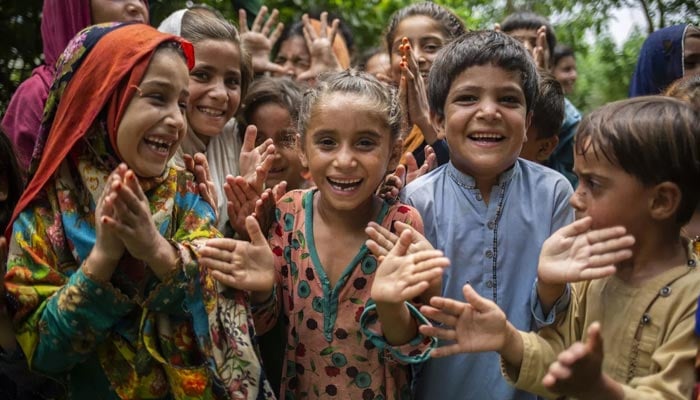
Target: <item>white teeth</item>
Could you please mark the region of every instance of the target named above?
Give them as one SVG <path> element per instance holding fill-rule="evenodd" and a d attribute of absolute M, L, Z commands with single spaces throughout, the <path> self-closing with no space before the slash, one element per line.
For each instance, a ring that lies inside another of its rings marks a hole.
<path fill-rule="evenodd" d="M 173 142 L 170 140 L 163 139 L 158 137 L 146 137 L 145 139 L 151 142 L 162 144 L 170 146 Z"/>
<path fill-rule="evenodd" d="M 219 117 L 224 115 L 224 111 L 217 110 L 212 108 L 200 106 L 196 108 L 201 112 L 207 115 L 215 117 Z"/>
<path fill-rule="evenodd" d="M 502 139 L 503 137 L 502 135 L 496 134 L 482 133 L 478 133 L 480 134 L 473 134 L 469 136 L 473 139 L 486 139 L 493 140 Z"/>
<path fill-rule="evenodd" d="M 329 178 L 329 180 L 333 183 L 341 184 L 346 185 L 350 185 L 359 183 L 362 180 L 360 179 L 349 180 L 333 179 Z"/>

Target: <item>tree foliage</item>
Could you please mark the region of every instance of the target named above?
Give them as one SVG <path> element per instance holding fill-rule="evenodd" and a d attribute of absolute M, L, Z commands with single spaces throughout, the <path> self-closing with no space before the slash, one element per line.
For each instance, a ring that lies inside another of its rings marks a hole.
<path fill-rule="evenodd" d="M 662 27 L 681 22 L 700 24 L 700 3 L 694 0 L 452 0 L 437 0 L 436 2 L 454 10 L 465 22 L 469 29 L 488 29 L 515 10 L 530 10 L 549 17 L 553 23 L 559 42 L 568 44 L 576 50 L 579 64 L 579 83 L 573 101 L 585 110 L 626 96 L 628 83 L 640 45 L 647 33 Z M 29 76 L 32 69 L 41 62 L 40 16 L 42 0 L 11 0 L 0 3 L 0 19 L 7 22 L 0 25 L 0 37 L 3 42 L 0 48 L 0 114 L 4 110 L 12 94 L 21 81 Z M 271 0 L 264 2 L 268 7 L 280 9 L 282 21 L 288 24 L 298 20 L 304 12 L 317 13 L 326 10 L 342 18 L 354 34 L 356 54 L 370 47 L 383 45 L 383 32 L 393 12 L 413 2 L 409 0 Z M 621 7 L 634 7 L 643 11 L 645 16 L 640 32 L 636 32 L 621 46 L 616 46 L 606 29 L 613 10 Z M 259 8 L 262 0 L 200 0 L 220 10 L 227 18 L 237 21 L 237 9 L 242 6 L 253 16 Z M 155 26 L 171 12 L 193 2 L 189 1 L 150 0 L 151 21 Z"/>

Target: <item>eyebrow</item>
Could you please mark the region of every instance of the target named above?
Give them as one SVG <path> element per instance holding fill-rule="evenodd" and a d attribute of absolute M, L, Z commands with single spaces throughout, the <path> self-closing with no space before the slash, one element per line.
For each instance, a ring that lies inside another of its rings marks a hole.
<path fill-rule="evenodd" d="M 157 87 L 166 90 L 175 91 L 175 86 L 168 81 L 159 79 L 153 79 L 146 81 L 142 82 L 140 86 L 148 86 Z M 183 88 L 179 95 L 184 95 L 188 96 L 191 94 L 187 88 Z"/>
<path fill-rule="evenodd" d="M 209 64 L 200 64 L 194 66 L 193 70 L 198 69 L 202 69 L 208 71 L 215 71 L 218 69 L 217 68 Z M 227 74 L 231 73 L 239 75 L 241 75 L 241 73 L 240 69 L 228 69 L 223 72 Z"/>

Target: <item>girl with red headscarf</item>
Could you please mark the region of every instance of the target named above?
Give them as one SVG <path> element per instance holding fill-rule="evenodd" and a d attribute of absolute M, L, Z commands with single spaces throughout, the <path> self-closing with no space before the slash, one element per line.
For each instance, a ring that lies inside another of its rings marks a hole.
<path fill-rule="evenodd" d="M 214 210 L 199 196 L 192 175 L 172 166 L 171 159 L 186 131 L 185 110 L 189 94 L 188 73 L 194 62 L 192 44 L 178 37 L 161 33 L 144 24 L 116 25 L 97 25 L 80 32 L 68 45 L 57 65 L 57 75 L 48 98 L 36 155 L 43 155 L 14 213 L 5 287 L 18 341 L 32 369 L 62 382 L 70 399 L 142 399 L 155 398 L 252 399 L 272 397 L 251 339 L 254 334 L 245 291 L 219 289 L 197 259 L 198 240 L 220 236 L 213 226 Z"/>

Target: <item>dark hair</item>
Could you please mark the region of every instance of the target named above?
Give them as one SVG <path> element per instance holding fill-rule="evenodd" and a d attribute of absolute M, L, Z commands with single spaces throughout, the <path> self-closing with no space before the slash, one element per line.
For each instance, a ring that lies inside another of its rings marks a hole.
<path fill-rule="evenodd" d="M 673 82 L 666 90 L 664 94 L 667 96 L 673 97 L 689 103 L 700 113 L 700 75 L 690 75 L 679 79 Z"/>
<path fill-rule="evenodd" d="M 356 64 L 357 68 L 362 71 L 366 71 L 366 65 L 369 60 L 376 55 L 382 54 L 386 54 L 386 49 L 377 46 L 370 48 L 362 53 L 359 57 Z"/>
<path fill-rule="evenodd" d="M 439 117 L 444 117 L 444 105 L 451 86 L 455 78 L 470 67 L 490 64 L 508 71 L 520 73 L 521 85 L 525 98 L 527 111 L 531 111 L 538 92 L 538 78 L 536 68 L 532 59 L 523 45 L 511 37 L 503 33 L 488 30 L 469 32 L 453 41 L 441 49 L 430 70 L 428 80 L 428 99 L 431 111 L 435 112 Z"/>
<path fill-rule="evenodd" d="M 316 87 L 305 92 L 303 98 L 299 112 L 298 123 L 298 131 L 303 138 L 306 133 L 308 123 L 315 108 L 325 97 L 338 93 L 354 94 L 365 98 L 368 103 L 368 107 L 385 117 L 386 124 L 390 131 L 392 141 L 398 139 L 406 129 L 406 120 L 404 112 L 401 107 L 396 89 L 381 82 L 370 74 L 352 69 L 321 75 Z"/>
<path fill-rule="evenodd" d="M 558 134 L 562 126 L 565 115 L 565 98 L 561 84 L 556 79 L 551 73 L 539 69 L 538 95 L 533 107 L 533 114 L 531 123 L 531 127 L 536 130 L 538 139 L 543 139 L 552 137 Z"/>
<path fill-rule="evenodd" d="M 19 200 L 23 190 L 24 177 L 17 163 L 15 156 L 16 152 L 14 150 L 11 142 L 5 133 L 0 130 L 0 176 L 4 175 L 8 185 L 8 191 L 6 200 L 0 202 L 0 229 L 4 233 L 10 221 L 15 206 Z"/>
<path fill-rule="evenodd" d="M 556 37 L 552 27 L 547 19 L 540 15 L 527 11 L 520 11 L 507 16 L 501 24 L 501 29 L 505 34 L 519 29 L 536 30 L 542 26 L 546 26 L 546 37 L 548 44 L 550 54 L 554 54 L 556 43 Z"/>
<path fill-rule="evenodd" d="M 241 103 L 241 108 L 239 112 L 239 120 L 244 127 L 249 124 L 256 109 L 264 104 L 273 103 L 278 105 L 287 110 L 290 116 L 291 122 L 295 128 L 297 123 L 304 90 L 300 84 L 286 77 L 282 78 L 261 77 L 257 79 L 252 83 L 246 96 Z"/>
<path fill-rule="evenodd" d="M 575 140 L 575 153 L 584 156 L 591 150 L 597 158 L 602 154 L 609 162 L 619 167 L 645 185 L 653 185 L 668 181 L 677 184 L 680 189 L 682 196 L 676 218 L 676 223 L 683 224 L 690 220 L 700 197 L 700 116 L 689 104 L 673 98 L 661 96 L 642 96 L 608 104 L 594 111 L 582 119 L 579 125 Z"/>
<path fill-rule="evenodd" d="M 551 56 L 551 67 L 554 68 L 563 58 L 568 57 L 573 57 L 575 60 L 575 54 L 572 48 L 568 46 L 560 44 L 556 44 L 554 51 Z"/>
<path fill-rule="evenodd" d="M 231 23 L 224 19 L 217 17 L 207 9 L 201 8 L 197 8 L 184 13 L 181 26 L 181 36 L 194 44 L 206 40 L 219 40 L 230 41 L 237 45 L 240 53 L 241 91 L 241 97 L 244 97 L 253 78 L 253 73 L 252 62 L 250 56 L 241 45 L 240 37 L 238 31 Z"/>
<path fill-rule="evenodd" d="M 450 10 L 444 7 L 431 2 L 423 2 L 410 5 L 397 10 L 392 16 L 385 34 L 385 42 L 388 53 L 392 54 L 392 45 L 395 39 L 396 31 L 400 23 L 405 19 L 414 16 L 425 16 L 435 20 L 442 29 L 445 36 L 448 42 L 462 35 L 466 32 L 466 27 L 460 18 Z"/>

